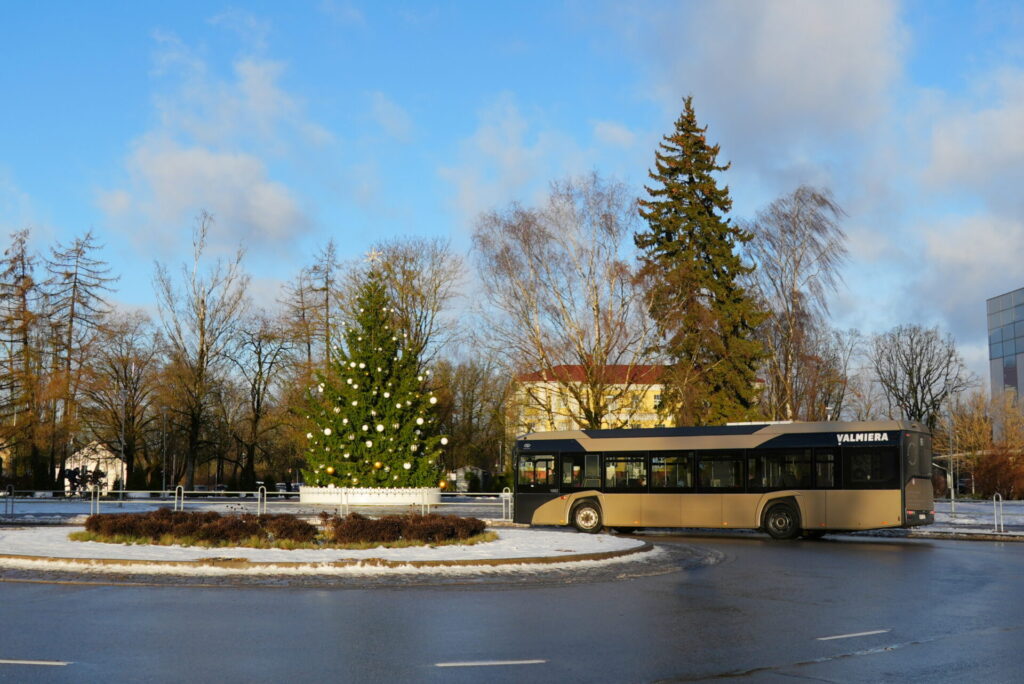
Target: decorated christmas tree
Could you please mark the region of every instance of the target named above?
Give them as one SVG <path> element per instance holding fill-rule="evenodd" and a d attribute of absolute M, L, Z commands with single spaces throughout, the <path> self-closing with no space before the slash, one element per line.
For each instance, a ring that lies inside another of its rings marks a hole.
<path fill-rule="evenodd" d="M 348 487 L 438 487 L 442 449 L 448 440 L 440 435 L 436 411 L 437 398 L 425 388 L 427 377 L 418 373 L 418 358 L 407 350 L 405 336 L 394 328 L 395 311 L 388 297 L 380 274 L 372 263 L 367 278 L 359 293 L 355 321 L 344 333 L 344 348 L 334 352 L 330 374 L 318 375 L 318 384 L 311 389 L 309 402 L 311 429 L 307 434 L 307 446 L 305 480 L 310 485 Z"/>

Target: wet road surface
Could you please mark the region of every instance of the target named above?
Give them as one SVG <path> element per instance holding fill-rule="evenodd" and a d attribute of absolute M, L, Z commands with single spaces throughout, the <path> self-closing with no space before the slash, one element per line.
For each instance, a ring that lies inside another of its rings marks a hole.
<path fill-rule="evenodd" d="M 1024 644 L 1024 544 L 1016 543 L 841 538 L 780 544 L 760 537 L 646 537 L 683 560 L 693 546 L 720 562 L 678 571 L 663 563 L 647 573 L 608 573 L 522 582 L 488 578 L 477 581 L 317 588 L 133 587 L 0 582 L 0 681 L 269 681 L 620 682 L 734 680 L 773 682 L 801 678 L 845 682 L 930 681 L 1021 681 L 1024 677 L 1019 654 Z M 27 660 L 69 664 L 17 664 Z"/>

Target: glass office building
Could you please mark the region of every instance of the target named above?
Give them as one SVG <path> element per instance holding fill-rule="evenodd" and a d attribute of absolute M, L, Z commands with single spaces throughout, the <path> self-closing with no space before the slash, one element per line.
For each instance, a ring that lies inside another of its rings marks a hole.
<path fill-rule="evenodd" d="M 993 397 L 1000 396 L 1007 388 L 1019 393 L 1024 386 L 1024 288 L 1016 290 L 987 300 L 987 313 L 989 344 L 990 378 Z"/>

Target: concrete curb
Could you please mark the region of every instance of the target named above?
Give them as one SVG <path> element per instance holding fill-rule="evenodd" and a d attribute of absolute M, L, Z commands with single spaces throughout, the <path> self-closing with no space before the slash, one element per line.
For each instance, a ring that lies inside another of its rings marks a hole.
<path fill-rule="evenodd" d="M 274 570 L 356 567 L 416 568 L 471 567 L 497 567 L 509 565 L 534 565 L 555 564 L 568 562 L 609 560 L 651 551 L 655 546 L 645 541 L 642 545 L 627 550 L 592 553 L 515 558 L 433 560 L 390 560 L 379 558 L 349 559 L 321 562 L 264 562 L 232 557 L 212 557 L 186 561 L 180 560 L 173 561 L 130 559 L 96 559 L 0 554 L 0 564 L 5 560 L 68 564 L 86 568 L 101 566 L 168 568 L 178 567 L 191 569 L 207 567 L 246 570 L 266 570 L 268 574 L 274 574 Z"/>

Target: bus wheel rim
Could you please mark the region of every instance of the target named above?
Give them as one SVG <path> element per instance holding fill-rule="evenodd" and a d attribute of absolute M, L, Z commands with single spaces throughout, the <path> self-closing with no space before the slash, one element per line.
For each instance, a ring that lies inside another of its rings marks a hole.
<path fill-rule="evenodd" d="M 597 522 L 597 515 L 595 510 L 588 506 L 581 509 L 577 514 L 577 522 L 583 527 L 588 529 L 594 526 Z"/>

